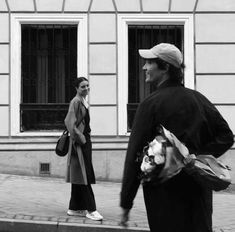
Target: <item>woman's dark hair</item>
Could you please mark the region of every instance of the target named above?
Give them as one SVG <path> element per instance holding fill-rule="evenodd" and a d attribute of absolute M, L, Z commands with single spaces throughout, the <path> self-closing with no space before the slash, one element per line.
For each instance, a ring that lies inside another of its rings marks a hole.
<path fill-rule="evenodd" d="M 75 78 L 74 83 L 74 87 L 79 88 L 81 82 L 86 81 L 88 82 L 88 79 L 84 77 L 77 77 L 79 78 Z"/>
<path fill-rule="evenodd" d="M 159 69 L 164 70 L 168 69 L 167 68 L 167 64 L 169 67 L 168 72 L 169 74 L 169 78 L 173 81 L 179 82 L 181 83 L 183 79 L 184 74 L 183 71 L 185 67 L 185 66 L 182 62 L 181 67 L 178 68 L 159 58 L 155 58 L 157 59 L 153 59 L 158 65 Z"/>

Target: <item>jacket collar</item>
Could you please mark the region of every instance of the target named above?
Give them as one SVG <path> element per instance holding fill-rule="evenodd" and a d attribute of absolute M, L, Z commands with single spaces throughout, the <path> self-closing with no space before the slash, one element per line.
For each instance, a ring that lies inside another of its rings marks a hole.
<path fill-rule="evenodd" d="M 89 105 L 85 98 L 82 97 L 78 95 L 76 95 L 76 96 L 83 105 L 84 107 L 88 109 L 89 107 Z"/>
<path fill-rule="evenodd" d="M 169 79 L 160 84 L 157 88 L 157 90 L 163 89 L 169 87 L 184 86 L 183 84 L 178 81 L 173 81 Z"/>
<path fill-rule="evenodd" d="M 89 105 L 85 98 L 82 97 L 82 102 L 86 109 L 87 108 L 88 110 L 89 106 Z"/>

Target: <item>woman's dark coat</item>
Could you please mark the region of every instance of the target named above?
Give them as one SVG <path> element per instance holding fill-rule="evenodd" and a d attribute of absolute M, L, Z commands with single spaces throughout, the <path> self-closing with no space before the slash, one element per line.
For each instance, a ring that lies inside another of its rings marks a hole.
<path fill-rule="evenodd" d="M 139 106 L 135 118 L 128 146 L 125 163 L 121 196 L 121 207 L 128 209 L 132 208 L 133 202 L 140 183 L 138 175 L 140 169 L 138 164 L 135 162 L 137 153 L 142 151 L 144 146 L 155 138 L 156 127 L 160 124 L 177 136 L 179 140 L 187 146 L 191 153 L 197 154 L 211 154 L 218 158 L 231 147 L 233 143 L 233 134 L 227 123 L 222 117 L 216 108 L 203 95 L 196 91 L 185 88 L 179 83 L 175 83 L 170 81 L 165 81 L 157 90 L 157 91 L 145 99 Z M 152 232 L 212 232 L 212 191 L 201 187 L 189 176 L 183 171 L 177 175 L 159 186 L 147 185 L 143 186 L 144 196 L 150 228 Z"/>
<path fill-rule="evenodd" d="M 75 96 L 70 103 L 68 112 L 65 119 L 65 124 L 70 134 L 70 141 L 68 154 L 67 158 L 66 181 L 74 184 L 80 184 L 85 185 L 95 183 L 95 178 L 92 163 L 91 145 L 90 138 L 87 138 L 87 143 L 81 147 L 76 141 L 76 133 L 80 132 L 83 133 L 85 127 L 86 127 L 84 118 L 85 118 L 87 110 L 83 103 L 82 98 Z"/>

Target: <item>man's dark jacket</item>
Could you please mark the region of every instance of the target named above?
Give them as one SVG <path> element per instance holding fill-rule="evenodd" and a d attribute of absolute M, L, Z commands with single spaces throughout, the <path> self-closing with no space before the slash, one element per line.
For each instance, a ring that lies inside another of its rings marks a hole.
<path fill-rule="evenodd" d="M 221 115 L 211 102 L 204 96 L 198 92 L 184 87 L 180 83 L 172 82 L 168 80 L 161 85 L 156 91 L 148 97 L 139 105 L 135 118 L 129 142 L 126 156 L 121 194 L 121 207 L 128 209 L 132 208 L 133 202 L 139 186 L 140 182 L 138 175 L 140 168 L 136 161 L 136 157 L 137 153 L 142 151 L 144 146 L 149 142 L 153 140 L 156 134 L 156 128 L 160 124 L 177 136 L 177 138 L 187 146 L 191 154 L 210 154 L 218 158 L 231 147 L 233 143 L 233 134 L 228 125 Z M 149 185 L 144 186 L 144 196 L 150 229 L 153 232 L 212 232 L 212 191 L 202 187 L 183 171 L 180 173 L 163 184 L 155 186 Z"/>

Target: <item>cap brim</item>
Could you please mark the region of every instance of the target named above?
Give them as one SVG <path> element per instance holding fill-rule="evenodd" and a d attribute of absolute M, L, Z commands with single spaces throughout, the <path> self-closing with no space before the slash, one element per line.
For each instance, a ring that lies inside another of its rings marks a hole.
<path fill-rule="evenodd" d="M 152 59 L 157 58 L 157 56 L 153 54 L 151 50 L 149 49 L 139 49 L 138 52 L 139 50 L 139 54 L 142 58 L 147 59 Z"/>

